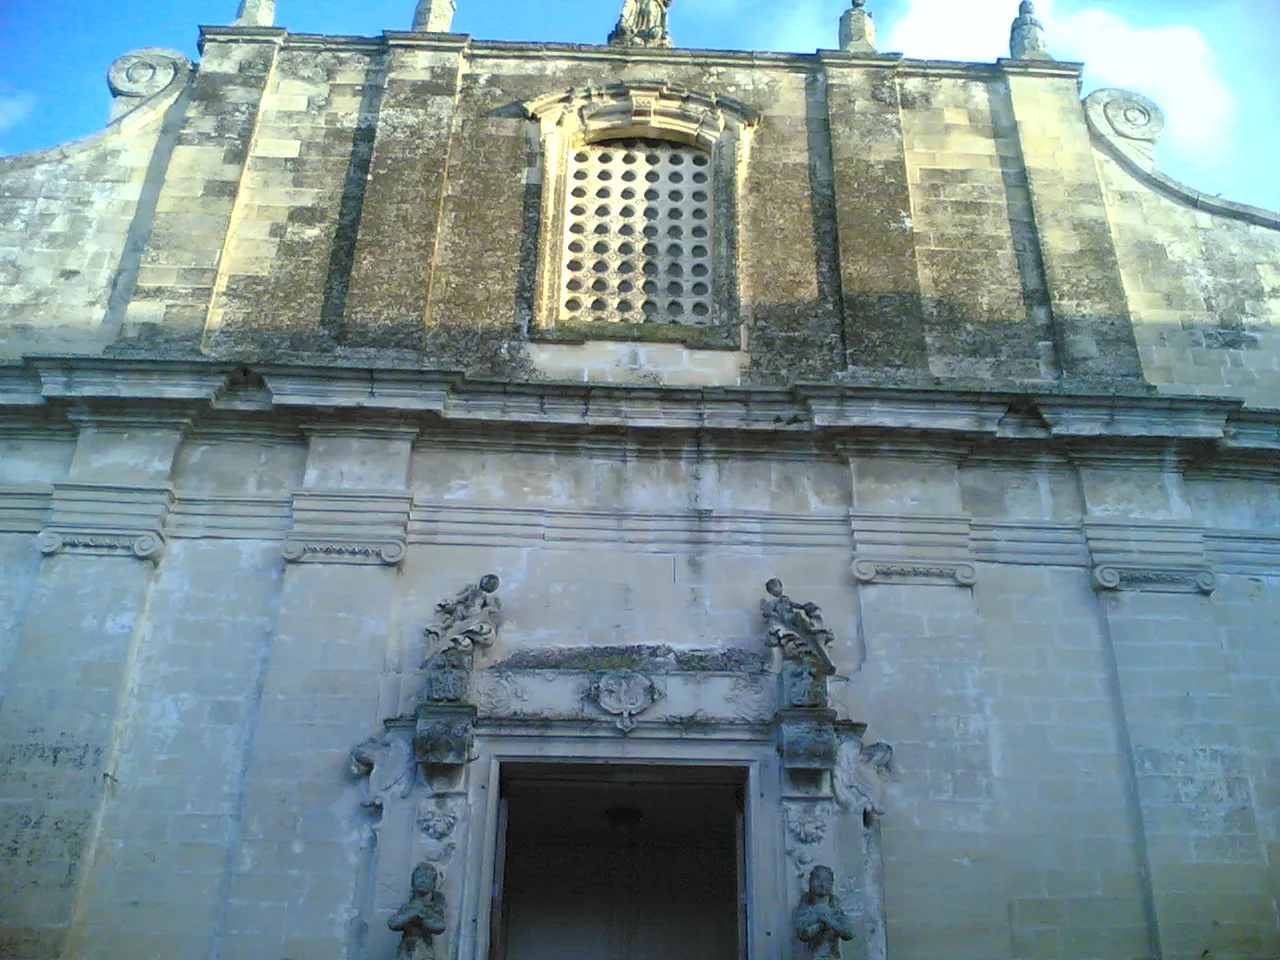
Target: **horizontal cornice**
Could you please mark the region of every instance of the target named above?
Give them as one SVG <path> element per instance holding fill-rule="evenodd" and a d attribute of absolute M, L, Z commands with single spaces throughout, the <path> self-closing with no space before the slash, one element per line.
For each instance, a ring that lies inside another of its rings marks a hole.
<path fill-rule="evenodd" d="M 1154 395 L 1141 389 L 1109 394 L 1073 393 L 1047 385 L 1036 392 L 957 390 L 942 386 L 908 387 L 799 384 L 793 387 L 677 387 L 473 380 L 457 372 L 317 366 L 59 357 L 45 357 L 0 366 L 0 409 L 13 415 L 6 420 L 51 422 L 89 412 L 100 416 L 126 410 L 131 417 L 181 413 L 199 422 L 207 417 L 226 433 L 242 415 L 246 423 L 283 422 L 379 427 L 394 421 L 405 427 L 521 425 L 551 431 L 681 431 L 704 435 L 783 436 L 827 443 L 882 441 L 1006 444 L 1027 448 L 1058 446 L 1072 457 L 1091 447 L 1107 448 L 1122 440 L 1127 450 L 1161 456 L 1172 450 L 1187 451 L 1199 460 L 1217 451 L 1229 458 L 1270 461 L 1280 447 L 1280 411 L 1245 409 L 1239 400 Z"/>

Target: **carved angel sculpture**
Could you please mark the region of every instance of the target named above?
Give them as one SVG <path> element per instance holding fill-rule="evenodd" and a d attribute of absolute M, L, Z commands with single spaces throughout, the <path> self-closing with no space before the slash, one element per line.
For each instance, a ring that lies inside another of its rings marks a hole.
<path fill-rule="evenodd" d="M 667 48 L 672 45 L 667 29 L 667 13 L 671 0 L 624 0 L 620 17 L 608 39 L 610 45 L 617 45 Z"/>
<path fill-rule="evenodd" d="M 444 894 L 438 891 L 439 875 L 435 867 L 423 860 L 413 871 L 411 882 L 412 893 L 408 901 L 387 920 L 388 927 L 402 934 L 396 960 L 437 960 L 434 945 L 435 936 L 445 931 L 447 925 L 445 916 L 446 904 Z"/>
<path fill-rule="evenodd" d="M 494 574 L 486 574 L 476 583 L 469 585 L 450 598 L 436 604 L 437 622 L 427 627 L 424 632 L 433 647 L 453 646 L 462 649 L 470 649 L 475 646 L 487 648 L 494 642 L 500 621 L 501 605 L 496 593 L 500 585 L 500 579 Z"/>

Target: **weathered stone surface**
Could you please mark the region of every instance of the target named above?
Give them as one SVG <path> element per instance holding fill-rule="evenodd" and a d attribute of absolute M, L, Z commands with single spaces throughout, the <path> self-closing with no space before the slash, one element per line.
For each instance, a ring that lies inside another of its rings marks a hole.
<path fill-rule="evenodd" d="M 43 959 L 488 957 L 503 781 L 511 767 L 605 771 L 712 772 L 741 806 L 751 957 L 933 960 L 1151 957 L 1274 960 L 1280 887 L 1280 698 L 1273 626 L 1280 611 L 1280 340 L 1280 219 L 1175 185 L 1155 169 L 1159 108 L 1122 90 L 1077 99 L 1079 67 L 1037 58 L 1033 35 L 1001 64 L 923 63 L 858 48 L 801 55 L 481 42 L 447 33 L 447 1 L 419 4 L 413 30 L 372 39 L 296 36 L 270 26 L 269 3 L 245 3 L 237 26 L 206 29 L 198 74 L 171 52 L 138 50 L 112 69 L 117 117 L 99 138 L 0 163 L 0 730 L 0 956 Z M 546 307 L 571 146 L 660 135 L 674 139 L 659 181 L 593 180 L 591 202 L 654 205 L 593 220 L 660 232 L 643 242 L 690 244 L 695 210 L 713 211 L 714 255 L 662 254 L 663 269 L 714 260 L 715 322 L 557 325 Z M 714 165 L 708 206 L 639 191 L 695 189 L 673 157 Z"/>

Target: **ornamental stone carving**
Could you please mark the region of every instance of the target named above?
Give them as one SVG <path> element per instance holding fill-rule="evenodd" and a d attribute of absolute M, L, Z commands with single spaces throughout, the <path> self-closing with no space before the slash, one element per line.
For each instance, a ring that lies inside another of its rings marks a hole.
<path fill-rule="evenodd" d="M 875 25 L 871 14 L 865 10 L 866 0 L 852 0 L 851 6 L 841 17 L 839 24 L 839 39 L 840 49 L 846 52 L 857 54 L 872 54 L 876 53 L 875 42 Z"/>
<path fill-rule="evenodd" d="M 624 733 L 630 733 L 637 725 L 636 716 L 646 711 L 662 696 L 662 692 L 651 678 L 633 671 L 616 671 L 603 674 L 592 683 L 586 697 L 604 711 L 617 717 L 616 725 Z"/>
<path fill-rule="evenodd" d="M 1014 21 L 1011 29 L 1010 50 L 1012 59 L 1026 59 L 1053 60 L 1046 48 L 1043 25 L 1034 15 L 1034 6 L 1031 0 L 1022 0 L 1019 9 L 1019 15 Z"/>
<path fill-rule="evenodd" d="M 841 956 L 841 942 L 854 939 L 854 924 L 852 918 L 843 908 L 835 892 L 835 875 L 830 867 L 820 864 L 813 867 L 809 874 L 807 888 L 793 914 L 794 933 L 802 945 L 802 956 L 807 960 L 838 960 Z"/>
<path fill-rule="evenodd" d="M 401 939 L 395 960 L 438 960 L 434 946 L 435 938 L 447 929 L 445 895 L 438 890 L 439 874 L 433 864 L 423 861 L 416 866 L 412 874 L 410 898 L 386 921 L 391 930 L 401 933 Z"/>
<path fill-rule="evenodd" d="M 667 26 L 668 11 L 671 0 L 624 0 L 620 16 L 608 39 L 609 45 L 660 48 L 668 48 L 672 45 Z"/>
<path fill-rule="evenodd" d="M 465 587 L 453 596 L 436 604 L 436 622 L 426 628 L 424 632 L 430 644 L 437 648 L 452 646 L 464 650 L 491 647 L 496 637 L 500 622 L 501 604 L 496 592 L 500 585 L 499 577 L 494 574 L 487 574 L 478 581 Z"/>
<path fill-rule="evenodd" d="M 875 816 L 884 815 L 884 777 L 892 762 L 893 752 L 891 745 L 881 742 L 865 746 L 857 735 L 844 740 L 839 744 L 835 768 L 832 779 L 832 789 L 837 802 L 845 810 L 856 812 L 868 812 Z"/>
<path fill-rule="evenodd" d="M 112 120 L 133 109 L 144 101 L 161 93 L 189 74 L 192 63 L 180 52 L 166 48 L 147 47 L 125 54 L 112 64 L 108 72 L 108 84 L 115 99 L 112 108 Z"/>
<path fill-rule="evenodd" d="M 784 708 L 825 708 L 827 704 L 827 677 L 834 673 L 834 666 L 826 650 L 834 638 L 824 623 L 821 609 L 812 602 L 797 604 L 784 593 L 782 582 L 774 577 L 764 585 L 769 596 L 761 601 L 761 616 L 764 621 L 767 645 L 781 648 L 783 659 L 781 678 L 782 704 Z"/>
<path fill-rule="evenodd" d="M 350 751 L 350 767 L 353 774 L 362 780 L 363 806 L 376 809 L 383 808 L 387 799 L 393 795 L 406 798 L 414 786 L 415 774 L 412 753 L 406 740 L 387 731 L 368 738 Z"/>

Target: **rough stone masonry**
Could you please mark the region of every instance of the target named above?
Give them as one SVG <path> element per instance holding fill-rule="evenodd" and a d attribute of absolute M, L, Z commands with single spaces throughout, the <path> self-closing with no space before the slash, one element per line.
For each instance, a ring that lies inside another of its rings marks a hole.
<path fill-rule="evenodd" d="M 232 26 L 201 28 L 199 64 L 163 48 L 128 52 L 111 68 L 112 120 L 91 138 L 0 161 L 0 957 L 23 960 L 528 960 L 610 943 L 608 958 L 744 956 L 757 960 L 1273 960 L 1280 949 L 1280 483 L 1280 216 L 1198 193 L 1158 172 L 1159 107 L 1126 90 L 1080 94 L 1081 64 L 1059 62 L 1029 2 L 1016 13 L 1010 57 L 990 64 L 929 61 L 876 51 L 872 12 L 857 0 L 839 21 L 840 48 L 805 55 L 678 48 L 680 5 L 628 0 L 600 45 L 489 42 L 450 32 L 453 0 L 426 0 L 404 16 L 413 29 L 364 38 L 296 34 L 276 24 L 275 2 L 244 0 Z M 620 835 L 631 872 L 608 869 L 607 837 Z M 535 909 L 539 883 L 565 911 Z"/>

